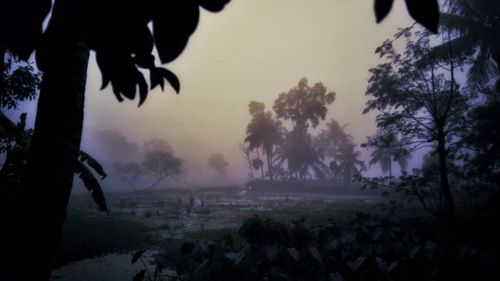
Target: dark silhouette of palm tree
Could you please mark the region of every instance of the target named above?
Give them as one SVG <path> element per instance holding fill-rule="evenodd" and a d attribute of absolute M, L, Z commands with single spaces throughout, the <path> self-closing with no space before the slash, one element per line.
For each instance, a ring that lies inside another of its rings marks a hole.
<path fill-rule="evenodd" d="M 323 150 L 327 156 L 334 158 L 337 157 L 341 147 L 352 141 L 352 136 L 345 131 L 347 124 L 341 126 L 337 120 L 331 119 L 326 125 L 326 129 L 323 129 L 318 135 L 316 142 L 317 146 Z"/>
<path fill-rule="evenodd" d="M 271 181 L 273 178 L 273 166 L 274 154 L 278 145 L 283 142 L 284 133 L 284 129 L 282 126 L 280 121 L 273 117 L 272 112 L 265 112 L 264 103 L 252 102 L 249 105 L 249 112 L 253 116 L 251 121 L 247 128 L 247 134 L 245 141 L 248 145 L 248 149 L 251 151 L 256 150 L 259 158 L 260 159 L 259 149 L 265 153 L 268 170 L 268 176 Z"/>
<path fill-rule="evenodd" d="M 389 176 L 392 177 L 392 162 L 397 162 L 400 167 L 401 171 L 405 171 L 408 163 L 409 153 L 406 149 L 403 148 L 401 143 L 397 137 L 392 133 L 388 133 L 384 134 L 378 134 L 375 138 L 370 144 L 374 149 L 370 156 L 371 158 L 369 164 L 370 166 L 374 164 L 379 163 L 381 167 L 383 173 L 389 173 Z"/>
<path fill-rule="evenodd" d="M 500 73 L 500 39 L 498 35 L 500 32 L 500 6 L 496 0 L 478 0 L 474 1 L 460 0 L 448 0 L 446 3 L 447 10 L 441 14 L 441 27 L 452 34 L 454 38 L 448 43 L 436 46 L 431 54 L 448 61 L 450 45 L 453 46 L 453 51 L 459 55 L 466 57 L 470 57 L 471 66 L 468 77 L 470 85 L 474 87 L 479 87 L 489 82 L 492 77 Z M 498 88 L 500 83 L 497 82 Z"/>
<path fill-rule="evenodd" d="M 308 177 L 312 177 L 311 170 L 318 179 L 325 179 L 325 174 L 328 170 L 328 168 L 323 162 L 324 156 L 321 150 L 316 148 L 313 144 L 312 136 L 308 133 L 304 133 L 298 130 L 294 130 L 287 134 L 284 144 L 280 148 L 278 155 L 278 160 L 282 162 L 286 161 L 287 163 L 289 176 L 296 179 L 300 179 L 304 180 Z"/>
<path fill-rule="evenodd" d="M 338 167 L 338 170 L 342 173 L 343 177 L 344 185 L 347 186 L 351 185 L 352 177 L 357 174 L 361 172 L 366 170 L 366 166 L 364 162 L 358 159 L 362 153 L 356 150 L 356 145 L 352 143 L 348 143 L 350 144 L 345 145 L 341 148 Z"/>

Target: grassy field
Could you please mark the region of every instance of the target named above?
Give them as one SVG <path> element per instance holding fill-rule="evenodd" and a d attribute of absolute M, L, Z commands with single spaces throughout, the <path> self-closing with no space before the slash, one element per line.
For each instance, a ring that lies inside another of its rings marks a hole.
<path fill-rule="evenodd" d="M 75 261 L 104 256 L 113 253 L 129 253 L 138 249 L 148 249 L 152 250 L 168 247 L 175 247 L 186 240 L 214 239 L 221 238 L 225 233 L 230 233 L 237 237 L 238 229 L 244 220 L 256 215 L 268 217 L 287 223 L 303 217 L 308 225 L 325 224 L 329 219 L 348 216 L 357 212 L 380 213 L 380 208 L 376 205 L 381 199 L 377 194 L 358 192 L 328 193 L 280 192 L 264 192 L 260 191 L 242 193 L 239 189 L 209 189 L 196 191 L 182 190 L 163 190 L 147 193 L 117 193 L 107 195 L 110 213 L 99 213 L 90 198 L 83 196 L 76 196 L 72 198 L 64 230 L 64 235 L 57 258 L 57 265 L 62 266 Z"/>

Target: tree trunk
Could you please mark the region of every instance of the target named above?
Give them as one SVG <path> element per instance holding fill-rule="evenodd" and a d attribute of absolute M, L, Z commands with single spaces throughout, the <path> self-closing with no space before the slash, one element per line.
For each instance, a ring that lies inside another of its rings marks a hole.
<path fill-rule="evenodd" d="M 271 156 L 266 153 L 267 160 L 268 170 L 269 178 L 272 182 L 273 179 L 272 174 L 272 156 Z"/>
<path fill-rule="evenodd" d="M 264 172 L 263 162 L 260 157 L 259 150 L 259 148 L 256 148 L 257 156 L 257 157 L 259 160 L 261 164 L 260 168 L 261 170 L 261 177 L 264 181 L 265 177 Z"/>
<path fill-rule="evenodd" d="M 250 175 L 252 180 L 254 179 L 254 175 L 252 161 L 249 155 L 250 154 L 245 154 L 249 164 L 250 171 Z"/>
<path fill-rule="evenodd" d="M 53 45 L 49 56 L 45 58 L 47 64 L 43 66 L 44 71 L 37 111 L 34 134 L 31 141 L 29 159 L 22 183 L 19 211 L 22 212 L 16 232 L 20 230 L 20 237 L 23 245 L 17 245 L 15 251 L 19 259 L 13 258 L 16 276 L 5 280 L 50 280 L 55 252 L 60 240 L 68 202 L 71 191 L 77 158 L 79 154 L 83 122 L 84 96 L 89 55 L 89 50 L 85 44 L 77 41 L 67 40 L 68 42 Z M 29 256 L 29 264 L 24 263 L 25 257 Z"/>
<path fill-rule="evenodd" d="M 392 177 L 392 160 L 389 160 L 389 177 L 393 178 Z"/>
<path fill-rule="evenodd" d="M 500 75 L 500 45 L 495 48 L 494 55 L 495 61 L 497 65 L 497 74 Z M 496 90 L 498 93 L 496 94 L 500 93 L 500 77 L 498 77 L 496 83 Z"/>
<path fill-rule="evenodd" d="M 449 212 L 453 211 L 455 207 L 449 184 L 448 177 L 447 156 L 447 152 L 445 146 L 445 138 L 444 133 L 441 128 L 438 132 L 438 145 L 437 149 L 438 149 L 439 162 L 440 184 L 440 193 L 439 200 L 440 206 L 445 212 Z"/>
<path fill-rule="evenodd" d="M 4 78 L 3 73 L 4 75 L 5 59 L 5 47 L 0 44 L 0 55 L 1 59 L 0 64 L 0 96 L 4 94 Z M 0 104 L 0 111 L 2 108 L 2 104 Z"/>

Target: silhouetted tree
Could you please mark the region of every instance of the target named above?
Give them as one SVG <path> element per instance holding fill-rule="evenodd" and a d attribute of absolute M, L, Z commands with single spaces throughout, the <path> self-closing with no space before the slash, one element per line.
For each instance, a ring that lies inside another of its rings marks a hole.
<path fill-rule="evenodd" d="M 489 83 L 492 78 L 497 76 L 500 72 L 500 40 L 498 35 L 500 32 L 500 6 L 496 0 L 478 0 L 474 1 L 460 0 L 447 0 L 445 5 L 446 9 L 441 15 L 441 28 L 447 31 L 450 37 L 449 39 L 454 47 L 453 50 L 457 55 L 468 58 L 469 62 L 471 66 L 468 72 L 468 81 L 470 86 L 477 90 Z M 431 54 L 437 58 L 446 61 L 448 60 L 449 44 L 445 43 L 434 47 Z M 497 82 L 497 88 L 500 87 L 500 82 Z"/>
<path fill-rule="evenodd" d="M 336 120 L 332 119 L 326 124 L 326 129 L 322 129 L 318 135 L 315 142 L 318 147 L 324 151 L 326 155 L 332 158 L 337 158 L 339 151 L 342 146 L 347 144 L 352 141 L 352 136 L 345 131 L 347 124 L 342 126 Z"/>
<path fill-rule="evenodd" d="M 497 185 L 500 180 L 498 169 L 500 162 L 498 142 L 500 136 L 498 120 L 498 111 L 500 104 L 500 40 L 498 35 L 500 31 L 500 5 L 494 0 L 465 1 L 461 0 L 447 0 L 446 9 L 443 13 L 441 24 L 442 29 L 450 32 L 455 53 L 465 58 L 469 67 L 467 79 L 468 83 L 468 90 L 483 98 L 485 102 L 470 112 L 468 121 L 472 129 L 467 131 L 464 141 L 469 149 L 473 150 L 473 154 L 466 152 L 465 160 L 470 162 L 467 166 L 469 173 L 468 178 L 476 178 L 482 183 L 486 181 Z M 443 44 L 433 48 L 432 54 L 442 60 L 446 59 L 447 44 Z M 496 85 L 492 83 L 496 80 Z"/>
<path fill-rule="evenodd" d="M 500 187 L 500 110 L 500 93 L 493 93 L 498 98 L 493 98 L 487 103 L 476 108 L 470 113 L 471 121 L 473 129 L 468 131 L 466 136 L 464 137 L 464 141 L 468 148 L 472 150 L 473 154 L 465 159 L 470 158 L 467 167 L 469 177 L 475 178 L 479 183 L 486 182 Z"/>
<path fill-rule="evenodd" d="M 330 158 L 330 163 L 329 165 L 331 174 L 332 174 L 334 181 L 336 181 L 342 178 L 342 174 L 339 168 L 339 163 L 342 157 L 341 152 L 343 147 L 351 143 L 352 143 L 352 136 L 345 131 L 347 125 L 341 126 L 336 120 L 332 119 L 326 125 L 326 129 L 321 130 L 321 131 L 315 139 L 314 144 L 325 156 L 325 158 Z"/>
<path fill-rule="evenodd" d="M 244 145 L 246 144 L 240 143 L 239 145 L 239 149 L 242 151 L 245 156 L 245 159 L 248 163 L 249 168 L 250 172 L 249 175 L 250 179 L 252 179 L 254 178 L 254 174 L 253 172 L 254 168 L 252 162 L 251 154 L 251 150 Z"/>
<path fill-rule="evenodd" d="M 127 163 L 115 163 L 114 162 L 113 167 L 123 181 L 125 181 L 133 190 L 137 190 L 138 189 L 136 185 L 137 180 L 142 176 L 143 176 L 143 172 L 140 166 L 137 162 L 129 162 Z"/>
<path fill-rule="evenodd" d="M 20 121 L 16 126 L 4 113 L 5 110 L 17 110 L 20 102 L 34 99 L 38 92 L 40 84 L 40 73 L 36 72 L 31 63 L 23 63 L 9 55 L 6 55 L 4 60 L 0 62 L 2 72 L 0 74 L 0 155 L 4 154 L 10 151 L 11 153 L 10 158 L 15 151 L 20 152 L 16 147 L 25 146 L 27 140 L 21 140 L 18 132 L 25 132 L 26 120 L 26 114 L 21 114 Z M 31 137 L 32 129 L 26 132 L 27 137 Z M 16 171 L 17 176 L 20 176 L 20 171 Z"/>
<path fill-rule="evenodd" d="M 173 148 L 166 140 L 160 139 L 151 139 L 149 140 L 144 142 L 144 153 L 148 154 L 147 153 L 155 151 L 159 151 L 164 152 L 173 153 Z"/>
<path fill-rule="evenodd" d="M 176 179 L 182 175 L 183 171 L 182 164 L 182 160 L 176 157 L 172 146 L 166 141 L 162 139 L 152 139 L 144 142 L 144 156 L 142 163 L 135 162 L 117 163 L 113 163 L 114 170 L 118 173 L 122 180 L 126 182 L 132 189 L 137 190 L 141 189 L 145 190 L 152 189 L 160 183 L 168 179 Z"/>
<path fill-rule="evenodd" d="M 156 186 L 163 181 L 167 179 L 174 179 L 179 177 L 182 173 L 182 161 L 174 156 L 172 152 L 155 150 L 155 151 L 146 152 L 144 161 L 142 163 L 143 170 L 145 174 L 153 178 L 154 178 L 154 182 L 147 187 L 147 189 L 152 189 Z"/>
<path fill-rule="evenodd" d="M 38 93 L 41 81 L 41 74 L 35 70 L 32 63 L 25 63 L 14 58 L 10 55 L 6 55 L 0 62 L 1 66 L 0 69 L 2 70 L 0 84 L 0 113 L 7 109 L 17 109 L 20 102 L 31 100 L 35 98 Z"/>
<path fill-rule="evenodd" d="M 307 132 L 310 126 L 314 128 L 318 125 L 320 121 L 325 119 L 328 110 L 327 106 L 335 101 L 335 92 L 327 92 L 326 87 L 320 82 L 310 87 L 306 78 L 302 78 L 299 82 L 297 86 L 291 89 L 286 93 L 281 93 L 274 102 L 273 108 L 277 117 L 286 120 L 290 120 L 293 128 L 291 132 L 286 135 L 285 141 L 280 149 L 279 156 L 280 162 L 287 162 L 289 173 L 296 178 L 305 179 L 307 175 L 311 176 L 310 170 L 314 171 L 315 175 L 320 178 L 324 178 L 327 169 L 322 160 L 325 154 L 313 145 L 312 136 Z"/>
<path fill-rule="evenodd" d="M 300 179 L 304 180 L 308 177 L 312 178 L 311 170 L 317 178 L 324 179 L 325 177 L 325 173 L 328 172 L 328 167 L 321 161 L 324 159 L 324 155 L 320 150 L 313 146 L 312 136 L 308 133 L 304 133 L 300 131 L 293 130 L 289 133 L 286 136 L 284 144 L 280 148 L 278 155 L 279 162 L 287 162 L 288 171 L 290 176 L 296 179 Z"/>
<path fill-rule="evenodd" d="M 352 179 L 353 181 L 353 176 L 358 175 L 363 171 L 367 170 L 364 162 L 358 159 L 361 154 L 359 151 L 356 151 L 356 145 L 353 143 L 349 143 L 345 145 L 340 149 L 339 158 L 339 162 L 336 168 L 342 175 L 344 185 L 347 186 L 351 185 Z"/>
<path fill-rule="evenodd" d="M 382 112 L 377 116 L 377 126 L 382 129 L 399 132 L 402 136 L 401 143 L 411 151 L 430 145 L 439 154 L 440 186 L 440 197 L 441 207 L 445 210 L 453 210 L 455 205 L 449 186 L 447 161 L 457 150 L 457 138 L 464 127 L 465 115 L 467 107 L 467 99 L 460 89 L 455 78 L 456 67 L 462 62 L 455 56 L 453 44 L 446 40 L 442 43 L 448 42 L 448 60 L 446 64 L 440 63 L 428 55 L 432 49 L 430 36 L 425 32 L 412 32 L 412 27 L 402 30 L 395 35 L 395 40 L 402 39 L 406 44 L 404 52 L 400 53 L 393 46 L 393 40 L 386 40 L 376 51 L 386 62 L 370 69 L 371 76 L 366 94 L 374 98 L 367 103 L 364 113 L 374 109 Z M 431 40 L 440 40 L 440 37 Z"/>
<path fill-rule="evenodd" d="M 401 170 L 402 171 L 406 171 L 408 160 L 410 156 L 408 151 L 404 148 L 397 136 L 391 132 L 380 132 L 373 138 L 369 138 L 367 144 L 361 146 L 366 146 L 374 148 L 374 149 L 370 156 L 371 158 L 369 164 L 370 166 L 374 164 L 379 163 L 383 173 L 389 173 L 389 177 L 392 177 L 392 162 L 397 162 Z"/>
<path fill-rule="evenodd" d="M 310 125 L 314 128 L 319 124 L 320 120 L 324 120 L 328 110 L 326 106 L 334 102 L 335 98 L 335 92 L 328 92 L 321 82 L 317 83 L 312 87 L 309 86 L 307 78 L 302 78 L 299 82 L 297 86 L 293 88 L 286 93 L 281 93 L 278 98 L 274 101 L 273 110 L 275 111 L 277 118 L 282 118 L 285 120 L 291 120 L 293 128 L 293 130 L 300 131 L 305 133 Z"/>
<path fill-rule="evenodd" d="M 247 134 L 245 141 L 248 145 L 248 150 L 256 150 L 260 160 L 259 149 L 265 153 L 267 162 L 269 180 L 273 180 L 273 164 L 274 154 L 278 145 L 283 141 L 284 129 L 282 126 L 280 121 L 274 118 L 271 112 L 265 112 L 265 106 L 263 103 L 252 101 L 249 105 L 249 113 L 252 115 L 252 119 L 250 123 L 247 127 Z"/>
<path fill-rule="evenodd" d="M 256 158 L 252 159 L 251 163 L 254 170 L 257 170 L 261 169 L 261 170 L 263 169 L 263 165 L 264 165 L 262 160 L 259 158 Z M 263 175 L 262 173 L 262 177 L 263 179 Z"/>
<path fill-rule="evenodd" d="M 208 158 L 208 162 L 209 166 L 215 170 L 220 178 L 224 178 L 226 175 L 226 170 L 229 164 L 228 163 L 225 159 L 222 153 L 214 153 Z"/>
<path fill-rule="evenodd" d="M 0 168 L 0 197 L 2 205 L 4 205 L 12 199 L 12 194 L 18 186 L 20 182 L 22 172 L 25 168 L 29 144 L 32 133 L 32 129 L 26 129 L 26 113 L 21 114 L 19 121 L 16 125 L 8 118 L 4 114 L 0 113 L 0 155 L 4 156 L 5 158 Z"/>

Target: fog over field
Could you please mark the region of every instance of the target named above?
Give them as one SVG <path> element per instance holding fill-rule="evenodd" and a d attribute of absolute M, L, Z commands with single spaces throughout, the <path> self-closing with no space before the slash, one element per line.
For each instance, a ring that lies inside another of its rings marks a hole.
<path fill-rule="evenodd" d="M 177 96 L 169 86 L 163 93 L 157 88 L 149 96 L 145 104 L 137 108 L 138 100 L 117 102 L 109 87 L 101 91 L 101 76 L 92 56 L 88 73 L 85 118 L 82 148 L 104 163 L 108 171 L 112 169 L 108 164 L 125 159 L 139 157 L 144 141 L 152 139 L 163 139 L 172 145 L 176 154 L 183 159 L 189 171 L 183 180 L 203 184 L 215 176 L 206 163 L 210 154 L 218 152 L 223 154 L 229 163 L 227 177 L 230 182 L 242 182 L 248 179 L 248 166 L 238 146 L 244 140 L 246 127 L 251 118 L 248 112 L 248 103 L 253 100 L 264 102 L 267 110 L 271 110 L 274 101 L 280 93 L 285 92 L 296 86 L 301 77 L 307 77 L 311 85 L 321 81 L 328 90 L 336 92 L 336 101 L 329 106 L 326 120 L 317 130 L 324 128 L 324 123 L 331 118 L 348 125 L 347 129 L 358 145 L 375 132 L 374 118 L 376 113 L 361 114 L 367 100 L 364 94 L 369 76 L 368 69 L 378 63 L 378 56 L 374 52 L 375 48 L 402 27 L 410 25 L 412 21 L 402 1 L 395 1 L 392 13 L 381 24 L 374 24 L 373 8 L 363 0 L 344 1 L 318 0 L 312 5 L 307 1 L 273 0 L 232 1 L 221 14 L 212 14 L 202 10 L 200 23 L 182 56 L 166 66 L 178 75 L 181 83 L 181 92 Z M 95 137 L 104 132 L 113 132 L 124 137 L 124 143 L 110 144 L 111 139 Z M 376 175 L 381 171 L 376 164 L 365 174 Z M 369 160 L 369 152 L 359 148 L 365 161 Z M 414 159 L 416 166 L 421 162 L 421 154 L 415 154 Z M 35 114 L 29 114 L 28 119 L 33 120 Z M 34 112 L 34 106 L 30 103 L 29 110 Z M 132 145 L 129 150 L 125 143 Z M 113 175 L 107 181 L 112 182 Z"/>

